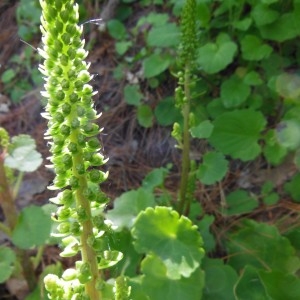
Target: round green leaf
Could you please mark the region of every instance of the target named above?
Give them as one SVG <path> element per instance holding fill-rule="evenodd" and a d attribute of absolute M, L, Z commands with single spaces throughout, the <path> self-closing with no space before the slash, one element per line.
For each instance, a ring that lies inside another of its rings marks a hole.
<path fill-rule="evenodd" d="M 245 102 L 250 94 L 250 87 L 242 81 L 239 77 L 235 76 L 231 76 L 231 77 L 223 82 L 221 86 L 221 98 L 223 103 L 226 108 L 238 107 L 240 105 Z"/>
<path fill-rule="evenodd" d="M 156 118 L 159 125 L 166 126 L 170 125 L 177 121 L 181 118 L 181 114 L 179 109 L 175 107 L 175 102 L 173 97 L 168 97 L 159 102 L 155 109 L 154 113 Z"/>
<path fill-rule="evenodd" d="M 107 27 L 108 31 L 112 37 L 118 40 L 124 39 L 126 36 L 126 28 L 123 24 L 123 23 L 116 19 L 112 19 L 107 22 Z"/>
<path fill-rule="evenodd" d="M 201 163 L 197 172 L 197 178 L 204 184 L 208 185 L 213 184 L 219 181 L 221 181 L 226 174 L 228 169 L 228 161 L 227 161 L 222 153 L 214 152 L 207 152 L 203 157 L 203 162 Z"/>
<path fill-rule="evenodd" d="M 294 99 L 299 100 L 300 98 L 300 77 L 298 74 L 288 73 L 282 73 L 277 77 L 276 82 L 276 90 L 280 95 L 286 99 Z"/>
<path fill-rule="evenodd" d="M 292 13 L 285 13 L 280 16 L 276 21 L 270 24 L 260 27 L 259 28 L 261 35 L 264 39 L 278 41 L 276 42 L 281 42 L 292 39 L 296 37 L 300 34 L 300 21 L 299 10 L 296 10 Z"/>
<path fill-rule="evenodd" d="M 229 39 L 228 40 L 224 38 L 224 34 L 220 34 L 217 39 L 216 43 L 208 43 L 203 46 L 199 48 L 197 61 L 204 71 L 210 74 L 216 73 L 224 69 L 232 62 L 234 57 L 237 50 L 237 45 Z"/>
<path fill-rule="evenodd" d="M 177 25 L 174 23 L 169 23 L 162 25 L 153 27 L 148 34 L 147 41 L 148 46 L 155 47 L 172 47 L 178 45 L 179 41 L 180 32 Z"/>
<path fill-rule="evenodd" d="M 272 47 L 266 44 L 263 44 L 262 40 L 257 37 L 258 36 L 251 35 L 247 35 L 241 40 L 241 44 L 242 56 L 245 60 L 256 61 L 258 61 L 268 57 L 272 53 L 273 49 Z"/>
<path fill-rule="evenodd" d="M 9 70 L 4 71 L 2 75 L 1 74 L 1 79 L 4 84 L 8 83 L 16 76 L 16 72 L 12 69 L 7 69 Z"/>
<path fill-rule="evenodd" d="M 197 300 L 201 299 L 202 295 L 202 291 L 204 286 L 204 275 L 203 271 L 199 268 L 192 273 L 188 278 L 183 278 L 175 280 L 168 277 L 167 272 L 168 272 L 164 264 L 157 256 L 153 255 L 148 255 L 142 263 L 142 270 L 145 275 L 142 278 L 142 289 L 144 293 L 148 296 L 148 299 L 163 300 Z"/>
<path fill-rule="evenodd" d="M 200 138 L 198 139 L 204 138 L 208 138 L 211 134 L 213 129 L 213 125 L 212 124 L 209 120 L 206 120 L 200 123 L 200 124 L 196 126 L 191 128 L 190 131 L 193 138 Z"/>
<path fill-rule="evenodd" d="M 300 188 L 299 190 L 300 182 L 300 175 L 299 173 L 295 175 L 290 181 L 285 183 L 284 188 L 284 189 L 288 194 L 292 196 L 293 200 L 299 203 L 300 201 Z"/>
<path fill-rule="evenodd" d="M 0 283 L 2 283 L 6 281 L 12 274 L 14 270 L 14 265 L 16 260 L 16 256 L 14 251 L 7 247 L 1 246 L 0 249 Z"/>
<path fill-rule="evenodd" d="M 262 84 L 263 82 L 263 81 L 260 76 L 260 74 L 254 71 L 250 71 L 252 72 L 247 73 L 243 79 L 243 82 L 248 85 L 251 86 L 257 86 Z"/>
<path fill-rule="evenodd" d="M 300 123 L 296 120 L 286 120 L 288 121 L 283 121 L 277 125 L 276 134 L 277 139 L 279 144 L 285 148 L 291 150 L 296 150 L 300 145 Z"/>
<path fill-rule="evenodd" d="M 239 230 L 236 231 L 229 234 L 226 244 L 228 256 L 229 258 L 228 263 L 232 266 L 239 272 L 248 264 L 259 269 L 270 271 L 271 270 L 276 270 L 288 273 L 293 273 L 299 270 L 300 264 L 299 258 L 296 254 L 295 250 L 288 239 L 280 234 L 277 228 L 274 226 L 263 223 L 259 223 L 252 220 L 245 220 Z"/>
<path fill-rule="evenodd" d="M 178 279 L 182 276 L 185 277 L 189 277 L 199 266 L 204 253 L 202 246 L 202 239 L 197 229 L 188 218 L 181 216 L 175 211 L 167 207 L 158 207 L 154 208 L 148 208 L 144 211 L 140 213 L 136 219 L 132 230 L 132 234 L 135 240 L 134 245 L 138 253 L 155 253 L 162 261 L 167 270 L 167 276 L 171 279 Z"/>
<path fill-rule="evenodd" d="M 257 3 L 257 5 L 255 5 L 251 13 L 251 15 L 254 20 L 254 21 L 258 27 L 273 23 L 280 15 L 281 14 L 277 11 L 272 9 L 268 6 L 262 3 Z"/>
<path fill-rule="evenodd" d="M 137 118 L 140 125 L 146 128 L 151 127 L 153 122 L 153 113 L 151 107 L 147 105 L 139 105 L 137 111 Z"/>
<path fill-rule="evenodd" d="M 33 247 L 38 246 L 44 245 L 47 240 L 50 236 L 51 224 L 51 220 L 41 207 L 30 205 L 32 206 L 25 207 L 21 212 L 19 216 L 17 224 L 14 229 L 12 235 L 12 240 L 14 244 L 18 247 L 22 249 L 28 249 Z"/>
<path fill-rule="evenodd" d="M 250 265 L 246 265 L 238 281 L 235 286 L 235 294 L 237 297 L 237 299 L 257 299 L 272 300 L 275 298 L 271 298 L 266 291 L 265 287 L 258 274 L 258 270 Z"/>
<path fill-rule="evenodd" d="M 139 85 L 126 85 L 124 88 L 124 98 L 127 104 L 134 105 L 136 106 L 140 105 L 140 102 L 143 96 L 140 91 Z"/>
<path fill-rule="evenodd" d="M 117 226 L 119 230 L 124 227 L 131 228 L 136 217 L 140 212 L 148 207 L 155 205 L 154 197 L 152 193 L 145 189 L 141 188 L 140 189 L 127 192 L 123 193 L 120 197 L 116 198 L 114 202 L 114 208 L 106 213 L 106 218 L 112 222 L 114 226 Z"/>
<path fill-rule="evenodd" d="M 260 137 L 260 133 L 264 128 L 266 121 L 263 115 L 259 112 L 248 109 L 238 110 L 223 113 L 221 116 L 217 117 L 213 123 L 214 127 L 212 134 L 209 139 L 209 142 L 222 153 L 230 155 L 234 158 L 238 158 L 244 161 L 251 160 L 258 156 L 261 150 L 258 140 Z"/>
<path fill-rule="evenodd" d="M 144 72 L 144 76 L 147 78 L 150 78 L 158 75 L 165 71 L 169 66 L 171 61 L 169 57 L 165 57 L 160 54 L 156 53 L 155 53 L 144 59 L 142 63 Z"/>
<path fill-rule="evenodd" d="M 241 190 L 237 190 L 230 193 L 230 194 L 226 196 L 226 203 L 227 207 L 226 207 L 225 211 L 223 210 L 224 215 L 228 216 L 244 214 L 245 213 L 249 213 L 253 211 L 257 206 L 258 208 L 258 201 L 254 198 L 249 196 L 249 194 L 245 191 Z"/>
<path fill-rule="evenodd" d="M 230 300 L 234 299 L 233 288 L 238 278 L 236 271 L 230 266 L 225 264 L 221 259 L 212 259 L 206 258 L 203 262 L 203 267 L 205 274 L 205 287 L 202 299 L 209 300 Z"/>
<path fill-rule="evenodd" d="M 116 52 L 120 55 L 121 55 L 121 56 L 125 54 L 130 47 L 132 46 L 132 42 L 130 41 L 120 41 L 115 43 Z"/>
<path fill-rule="evenodd" d="M 40 153 L 35 150 L 36 146 L 35 142 L 30 136 L 26 135 L 18 135 L 20 136 L 13 137 L 8 149 L 8 154 L 5 158 L 5 165 L 10 168 L 16 169 L 23 172 L 32 172 L 36 170 L 40 166 L 42 162 L 42 158 Z"/>
<path fill-rule="evenodd" d="M 285 272 L 278 270 L 280 271 L 260 271 L 259 274 L 262 280 L 267 292 L 270 297 L 267 299 L 276 300 L 287 299 L 292 300 L 296 300 L 300 299 L 300 281 L 299 277 L 292 274 L 286 274 Z"/>

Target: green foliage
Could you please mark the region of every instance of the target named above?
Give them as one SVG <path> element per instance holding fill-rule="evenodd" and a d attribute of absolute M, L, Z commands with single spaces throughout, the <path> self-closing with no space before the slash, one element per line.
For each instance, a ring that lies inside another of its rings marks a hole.
<path fill-rule="evenodd" d="M 26 41 L 28 41 L 32 39 L 34 35 L 38 33 L 39 31 L 40 20 L 41 10 L 38 4 L 38 1 L 34 0 L 21 0 L 17 8 L 16 15 L 16 17 L 18 25 L 18 34 L 20 38 Z"/>
<path fill-rule="evenodd" d="M 245 161 L 254 159 L 260 154 L 261 148 L 258 142 L 260 136 L 260 132 L 265 128 L 266 121 L 261 113 L 251 110 L 246 109 L 242 110 L 237 110 L 229 112 L 226 112 L 221 115 L 213 122 L 214 128 L 209 140 L 212 145 L 225 154 L 230 155 L 234 158 L 238 158 Z"/>
<path fill-rule="evenodd" d="M 214 152 L 207 152 L 203 157 L 203 161 L 199 168 L 197 172 L 197 177 L 203 184 L 207 184 L 209 185 L 214 183 L 223 179 L 228 170 L 228 161 L 227 161 L 222 153 Z"/>
<path fill-rule="evenodd" d="M 23 209 L 18 217 L 18 221 L 12 233 L 12 240 L 15 245 L 21 249 L 28 249 L 39 246 L 44 245 L 48 239 L 50 235 L 51 225 L 51 221 L 48 215 L 44 211 L 41 207 L 36 206 L 28 206 Z M 26 236 L 26 239 L 23 237 Z"/>
<path fill-rule="evenodd" d="M 246 191 L 242 190 L 235 190 L 227 195 L 226 198 L 226 207 L 223 213 L 228 216 L 233 215 L 238 215 L 242 214 L 249 213 L 255 209 L 258 205 L 258 201 L 254 198 L 249 195 Z"/>
<path fill-rule="evenodd" d="M 6 69 L 1 76 L 1 80 L 4 84 L 3 90 L 6 95 L 7 93 L 12 102 L 16 103 L 20 102 L 25 95 L 34 88 L 42 84 L 42 77 L 40 73 L 34 66 L 38 64 L 38 56 L 30 46 L 26 46 L 26 47 L 22 55 L 13 55 L 10 59 L 6 65 Z"/>
<path fill-rule="evenodd" d="M 115 200 L 113 209 L 104 212 L 107 199 L 98 186 L 108 175 L 97 169 L 106 162 L 99 153 L 100 146 L 95 137 L 100 129 L 92 123 L 97 114 L 92 110 L 90 79 L 84 59 L 87 55 L 81 42 L 81 29 L 76 25 L 78 18 L 68 16 L 77 9 L 72 2 L 62 1 L 63 13 L 59 12 L 59 6 L 44 14 L 43 34 L 45 66 L 40 69 L 46 77 L 47 117 L 49 121 L 48 135 L 52 136 L 51 148 L 56 176 L 54 187 L 64 190 L 52 202 L 60 206 L 55 217 L 59 223 L 57 235 L 63 237 L 62 243 L 65 248 L 61 256 L 74 256 L 86 246 L 94 250 L 98 258 L 97 269 L 110 267 L 109 275 L 116 278 L 114 285 L 101 279 L 103 299 L 202 299 L 299 299 L 299 242 L 298 223 L 284 235 L 276 226 L 251 221 L 246 218 L 266 207 L 270 209 L 284 198 L 299 203 L 299 173 L 281 185 L 266 182 L 258 186 L 241 187 L 234 176 L 248 172 L 248 167 L 265 161 L 271 169 L 281 165 L 287 155 L 293 155 L 298 168 L 300 138 L 299 75 L 295 68 L 299 63 L 298 43 L 300 12 L 298 1 L 265 0 L 261 1 L 168 1 L 168 6 L 160 0 L 134 2 L 124 0 L 116 18 L 107 22 L 107 28 L 111 37 L 116 40 L 115 47 L 119 63 L 114 73 L 120 82 L 124 80 L 124 74 L 133 74 L 134 80 L 127 79 L 124 89 L 124 100 L 136 110 L 138 124 L 148 129 L 156 123 L 162 126 L 173 126 L 173 135 L 182 154 L 182 162 L 178 194 L 165 192 L 164 181 L 168 173 L 167 168 L 156 169 L 147 175 L 139 189 L 125 192 Z M 83 285 L 92 281 L 91 269 L 87 262 L 78 262 L 74 270 L 66 270 L 62 275 L 48 275 L 44 282 L 53 299 L 70 299 L 84 297 Z M 147 103 L 147 93 L 164 84 L 170 72 L 178 74 L 178 86 L 174 96 Z M 15 60 L 1 76 L 7 90 L 16 83 L 22 66 Z M 28 172 L 28 160 L 38 161 L 28 141 L 20 145 L 24 163 L 18 165 Z M 136 24 L 124 25 L 134 8 L 148 7 L 151 13 L 140 18 Z M 14 258 L 4 249 L 8 264 L 4 263 L 7 272 L 2 273 L 4 280 L 12 273 Z M 90 216 L 88 207 L 82 206 L 76 207 L 75 198 L 81 195 L 88 199 L 92 207 Z M 90 235 L 83 237 L 81 229 L 87 220 L 92 220 Z M 27 242 L 18 246 L 27 248 L 40 242 L 39 233 Z M 36 13 L 33 9 L 31 25 L 34 31 Z M 24 232 L 25 225 L 20 225 L 15 232 Z M 10 156 L 21 155 L 12 148 Z M 196 147 L 196 161 L 190 161 Z M 174 15 L 165 13 L 165 8 L 170 8 Z M 226 182 L 234 177 L 234 187 Z M 29 29 L 23 30 L 24 36 L 30 34 Z M 29 222 L 25 222 L 30 230 L 34 231 Z M 68 21 L 74 27 L 67 29 Z M 56 5 L 61 1 L 48 1 Z M 156 206 L 162 203 L 171 207 Z M 181 22 L 175 22 L 181 14 Z M 202 246 L 208 254 L 205 258 Z M 72 42 L 67 38 L 72 33 Z M 29 217 L 25 211 L 20 214 Z M 9 166 L 17 166 L 16 161 Z M 47 240 L 44 232 L 42 240 Z"/>
<path fill-rule="evenodd" d="M 198 64 L 202 67 L 205 72 L 209 74 L 213 74 L 218 72 L 226 68 L 233 60 L 237 50 L 237 45 L 232 41 L 228 35 L 224 33 L 220 33 L 217 37 L 215 43 L 209 42 L 199 48 L 198 52 L 197 59 Z"/>
<path fill-rule="evenodd" d="M 23 279 L 26 281 L 29 291 L 33 291 L 36 287 L 38 279 L 35 272 L 41 258 L 38 254 L 35 256 L 26 250 L 37 249 L 46 245 L 49 240 L 50 234 L 50 229 L 52 224 L 47 209 L 33 205 L 24 208 L 19 212 L 16 207 L 16 201 L 21 185 L 24 172 L 31 172 L 36 170 L 42 162 L 41 155 L 35 150 L 36 146 L 35 141 L 27 135 L 21 135 L 10 138 L 9 134 L 4 128 L 0 127 L 0 204 L 3 214 L 4 219 L 0 224 L 0 229 L 7 237 L 13 246 L 12 249 L 7 246 L 0 247 L 0 282 L 3 283 L 11 277 Z"/>
<path fill-rule="evenodd" d="M 15 252 L 11 249 L 7 247 L 1 246 L 0 249 L 0 258 L 1 256 L 0 263 L 0 283 L 2 283 L 6 281 L 12 274 L 14 270 L 14 265 L 16 260 L 16 256 Z"/>
<path fill-rule="evenodd" d="M 33 172 L 41 165 L 42 161 L 41 155 L 35 150 L 36 146 L 35 142 L 32 138 L 27 135 L 18 135 L 20 136 L 13 137 L 11 142 L 8 148 L 8 153 L 6 157 L 4 162 L 6 166 L 12 169 L 16 169 L 22 172 Z"/>

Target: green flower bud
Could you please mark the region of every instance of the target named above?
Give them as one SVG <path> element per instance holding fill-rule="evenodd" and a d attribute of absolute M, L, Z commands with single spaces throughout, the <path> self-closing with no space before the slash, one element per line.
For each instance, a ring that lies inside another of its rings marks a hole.
<path fill-rule="evenodd" d="M 100 143 L 98 139 L 96 138 L 92 138 L 88 141 L 88 145 L 91 149 L 96 150 L 98 150 L 100 147 Z"/>
<path fill-rule="evenodd" d="M 76 93 L 72 93 L 69 97 L 70 97 L 70 101 L 71 103 L 75 103 L 75 102 L 79 101 L 79 98 L 77 94 Z"/>
<path fill-rule="evenodd" d="M 76 143 L 70 142 L 68 146 L 68 150 L 72 153 L 77 153 L 78 152 L 78 148 Z"/>
<path fill-rule="evenodd" d="M 63 54 L 60 56 L 60 61 L 61 65 L 66 66 L 68 65 L 69 61 L 69 60 L 68 56 L 67 56 Z"/>
<path fill-rule="evenodd" d="M 79 179 L 77 177 L 73 176 L 69 179 L 69 185 L 74 189 L 78 189 L 79 187 Z"/>
<path fill-rule="evenodd" d="M 66 26 L 66 32 L 70 34 L 71 36 L 75 35 L 75 34 L 77 31 L 76 26 L 69 24 Z"/>
<path fill-rule="evenodd" d="M 58 32 L 62 32 L 63 28 L 63 23 L 58 20 L 56 20 L 55 25 L 56 28 Z"/>
<path fill-rule="evenodd" d="M 66 173 L 66 169 L 62 166 L 56 166 L 55 169 L 55 173 L 61 175 L 65 174 Z M 54 150 L 53 152 L 55 152 Z"/>
<path fill-rule="evenodd" d="M 104 221 L 104 217 L 100 215 L 96 215 L 98 216 L 94 216 L 92 220 L 93 222 L 93 224 L 97 229 L 102 230 L 103 230 L 103 229 L 105 225 Z"/>
<path fill-rule="evenodd" d="M 61 90 L 60 90 L 56 92 L 56 96 L 57 100 L 62 101 L 65 97 L 65 93 Z"/>
<path fill-rule="evenodd" d="M 90 161 L 91 160 L 93 156 L 93 152 L 84 152 L 83 155 L 84 160 L 86 161 Z"/>
<path fill-rule="evenodd" d="M 83 133 L 78 133 L 77 137 L 77 141 L 79 146 L 84 147 L 86 143 L 86 139 L 85 135 L 81 134 Z"/>
<path fill-rule="evenodd" d="M 78 221 L 81 223 L 88 220 L 88 216 L 84 208 L 83 207 L 79 207 L 78 209 L 77 207 L 76 213 L 77 211 Z"/>
<path fill-rule="evenodd" d="M 93 89 L 91 85 L 87 84 L 86 84 L 83 86 L 83 90 L 82 90 L 85 95 L 91 95 L 91 97 L 93 93 Z"/>
<path fill-rule="evenodd" d="M 78 222 L 73 222 L 71 223 L 70 232 L 74 235 L 80 235 L 81 232 L 80 225 Z"/>
<path fill-rule="evenodd" d="M 99 187 L 97 185 L 89 183 L 88 187 L 84 189 L 83 193 L 86 198 L 90 201 L 94 201 L 96 199 L 97 195 L 100 191 Z"/>
<path fill-rule="evenodd" d="M 90 182 L 98 183 L 102 182 L 104 177 L 104 173 L 98 170 L 92 169 L 94 170 L 92 170 L 88 173 L 89 177 L 89 179 L 92 181 Z"/>
<path fill-rule="evenodd" d="M 59 188 L 64 188 L 66 185 L 66 179 L 64 175 L 57 175 L 54 180 L 54 182 L 53 180 L 54 186 L 55 186 Z"/>
<path fill-rule="evenodd" d="M 83 284 L 91 280 L 92 277 L 89 263 L 83 263 L 80 268 L 78 277 L 79 281 Z"/>
<path fill-rule="evenodd" d="M 67 23 L 69 15 L 68 11 L 64 10 L 60 12 L 60 16 L 63 22 L 66 23 Z"/>
<path fill-rule="evenodd" d="M 67 52 L 67 53 L 71 60 L 75 59 L 76 55 L 76 51 L 72 48 L 69 48 Z"/>
<path fill-rule="evenodd" d="M 83 175 L 86 171 L 86 169 L 84 165 L 85 164 L 77 164 L 75 167 L 77 172 L 79 175 Z"/>
<path fill-rule="evenodd" d="M 77 115 L 80 117 L 84 116 L 86 111 L 83 107 L 78 105 L 76 109 L 77 109 Z"/>
<path fill-rule="evenodd" d="M 80 120 L 79 122 L 78 118 L 73 118 L 75 119 L 72 119 L 71 123 L 71 127 L 72 129 L 76 129 L 80 127 Z"/>
<path fill-rule="evenodd" d="M 59 207 L 58 211 L 57 212 L 58 220 L 63 221 L 67 220 L 71 215 L 72 212 L 70 208 L 63 207 Z"/>
<path fill-rule="evenodd" d="M 63 34 L 62 37 L 61 37 L 65 45 L 66 43 L 67 45 L 70 44 L 71 40 L 71 38 L 70 34 L 66 32 L 66 33 Z"/>
<path fill-rule="evenodd" d="M 106 194 L 102 193 L 104 192 L 99 191 L 99 192 L 96 196 L 96 197 L 95 201 L 100 204 L 103 204 L 108 202 L 109 200 L 109 199 Z"/>
<path fill-rule="evenodd" d="M 59 10 L 61 10 L 61 9 L 63 5 L 63 1 L 61 0 L 54 0 L 54 1 L 53 5 L 55 3 L 56 8 Z"/>
<path fill-rule="evenodd" d="M 103 155 L 99 153 L 95 153 L 90 160 L 91 164 L 94 166 L 102 166 L 105 162 Z"/>
<path fill-rule="evenodd" d="M 59 123 L 60 123 L 64 122 L 65 118 L 63 114 L 58 112 L 54 115 L 54 119 Z"/>
<path fill-rule="evenodd" d="M 63 89 L 64 90 L 68 90 L 70 86 L 69 80 L 65 79 L 63 79 L 61 83 L 61 85 Z"/>
<path fill-rule="evenodd" d="M 87 123 L 87 124 L 83 126 L 83 129 L 86 135 L 91 136 L 97 134 L 99 131 L 99 126 L 97 124 L 91 123 Z"/>
<path fill-rule="evenodd" d="M 61 67 L 57 66 L 55 66 L 54 73 L 59 76 L 61 76 L 63 73 L 63 71 Z"/>
<path fill-rule="evenodd" d="M 63 204 L 67 207 L 71 206 L 74 201 L 74 199 L 73 192 L 71 190 L 67 189 L 63 191 L 60 195 L 61 200 Z"/>
<path fill-rule="evenodd" d="M 63 165 L 64 164 L 67 169 L 71 168 L 73 164 L 72 156 L 68 154 L 64 154 L 61 161 L 62 161 Z"/>
<path fill-rule="evenodd" d="M 78 78 L 78 79 L 85 83 L 89 82 L 91 79 L 89 72 L 85 70 L 83 70 L 79 73 Z"/>
<path fill-rule="evenodd" d="M 45 65 L 47 69 L 53 69 L 55 66 L 54 62 L 52 61 L 54 60 L 46 60 Z"/>
<path fill-rule="evenodd" d="M 66 103 L 65 102 L 62 106 L 62 111 L 65 117 L 66 116 L 70 114 L 72 108 L 70 104 Z"/>
<path fill-rule="evenodd" d="M 75 88 L 78 90 L 82 90 L 83 88 L 84 83 L 80 80 L 79 80 L 75 82 Z"/>
<path fill-rule="evenodd" d="M 78 271 L 74 269 L 67 269 L 67 271 L 66 269 L 62 275 L 62 278 L 66 281 L 70 281 L 76 279 L 77 277 L 77 273 Z"/>
<path fill-rule="evenodd" d="M 77 76 L 77 74 L 75 70 L 73 69 L 72 69 L 68 71 L 68 76 L 70 80 L 75 79 Z"/>
<path fill-rule="evenodd" d="M 62 50 L 63 46 L 63 45 L 59 40 L 55 40 L 54 42 L 54 46 L 56 50 L 60 52 Z"/>
<path fill-rule="evenodd" d="M 65 136 L 69 136 L 70 134 L 70 127 L 64 124 L 60 127 L 60 133 Z"/>
<path fill-rule="evenodd" d="M 59 224 L 57 228 L 57 230 L 60 232 L 58 233 L 66 234 L 70 232 L 70 223 L 68 222 L 63 222 Z"/>

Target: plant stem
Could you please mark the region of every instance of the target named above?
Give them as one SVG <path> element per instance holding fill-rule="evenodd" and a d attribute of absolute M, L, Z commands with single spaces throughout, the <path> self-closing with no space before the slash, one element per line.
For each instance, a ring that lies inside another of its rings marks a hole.
<path fill-rule="evenodd" d="M 4 216 L 10 230 L 13 230 L 17 222 L 18 216 L 18 214 L 15 206 L 14 201 L 13 195 L 8 181 L 6 176 L 4 164 L 4 154 L 3 152 L 0 156 L 0 204 L 2 208 Z"/>
<path fill-rule="evenodd" d="M 184 121 L 183 134 L 183 148 L 181 174 L 179 199 L 178 212 L 181 214 L 189 210 L 189 203 L 186 203 L 186 196 L 188 184 L 188 180 L 190 168 L 190 139 L 189 126 L 190 104 L 190 97 L 191 99 L 190 90 L 190 69 L 188 65 L 185 66 L 184 83 L 184 94 L 186 98 L 185 102 L 182 109 Z"/>
<path fill-rule="evenodd" d="M 6 230 L 5 234 L 6 233 L 12 232 L 16 225 L 18 220 L 18 213 L 14 203 L 15 201 L 14 194 L 11 189 L 8 181 L 6 175 L 4 165 L 4 152 L 0 156 L 0 204 L 2 208 L 5 219 L 8 223 L 8 227 L 3 224 L 1 227 L 2 230 Z M 16 253 L 19 259 L 22 269 L 24 277 L 28 285 L 30 291 L 34 290 L 36 286 L 37 282 L 33 266 L 31 262 L 30 257 L 27 251 L 22 249 L 16 249 Z"/>
<path fill-rule="evenodd" d="M 93 248 L 88 244 L 88 240 L 93 236 L 93 227 L 91 209 L 90 203 L 83 194 L 84 189 L 87 187 L 87 180 L 86 175 L 79 175 L 74 167 L 73 170 L 73 174 L 79 178 L 79 188 L 76 192 L 76 197 L 77 207 L 82 207 L 85 211 L 87 216 L 87 220 L 82 223 L 82 230 L 80 238 L 81 242 L 81 251 L 82 259 L 83 263 L 89 263 L 91 271 L 92 279 L 85 284 L 85 289 L 87 294 L 91 300 L 101 300 L 101 292 L 97 288 L 97 286 L 101 280 L 101 274 L 98 268 L 97 254 Z M 81 151 L 80 153 L 75 154 L 73 158 L 74 164 L 75 165 L 84 163 Z"/>

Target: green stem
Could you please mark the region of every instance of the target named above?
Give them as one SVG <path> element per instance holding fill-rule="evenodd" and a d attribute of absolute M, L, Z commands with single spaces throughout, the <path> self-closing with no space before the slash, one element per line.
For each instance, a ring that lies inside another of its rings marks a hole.
<path fill-rule="evenodd" d="M 4 164 L 4 154 L 1 154 L 0 157 L 0 204 L 2 208 L 4 216 L 10 230 L 13 230 L 17 222 L 18 216 L 18 215 L 14 202 L 13 194 L 10 187 L 8 180 L 6 176 Z"/>
<path fill-rule="evenodd" d="M 179 199 L 178 212 L 181 214 L 189 210 L 189 204 L 187 203 L 186 196 L 188 184 L 188 177 L 190 169 L 190 139 L 189 126 L 190 104 L 191 97 L 190 92 L 190 70 L 187 64 L 185 68 L 184 87 L 184 92 L 186 99 L 182 109 L 184 121 L 183 134 L 183 147 L 182 162 L 181 173 L 180 188 Z"/>
<path fill-rule="evenodd" d="M 13 199 L 16 199 L 17 195 L 18 195 L 21 184 L 24 176 L 24 172 L 19 172 L 18 175 L 16 182 L 13 189 Z"/>
<path fill-rule="evenodd" d="M 82 230 L 80 238 L 81 242 L 81 251 L 82 259 L 83 263 L 88 263 L 90 266 L 92 278 L 90 281 L 85 284 L 85 289 L 87 294 L 91 300 L 98 300 L 102 299 L 101 292 L 97 288 L 101 279 L 101 274 L 98 268 L 97 254 L 93 248 L 88 244 L 88 240 L 93 236 L 93 229 L 92 216 L 90 202 L 84 196 L 83 192 L 87 186 L 87 179 L 85 175 L 79 175 L 74 167 L 73 169 L 73 173 L 79 180 L 79 187 L 76 193 L 76 201 L 77 207 L 82 207 L 85 211 L 87 215 L 87 220 L 82 223 Z M 84 164 L 83 157 L 81 151 L 73 156 L 74 165 L 80 164 Z"/>
<path fill-rule="evenodd" d="M 14 201 L 15 199 L 6 176 L 4 165 L 4 154 L 0 154 L 0 204 L 2 208 L 5 219 L 9 226 L 2 224 L 1 229 L 7 231 L 6 233 L 13 231 L 17 223 L 18 219 L 18 213 Z M 33 266 L 31 262 L 30 257 L 27 251 L 20 249 L 16 249 L 16 253 L 19 259 L 20 263 L 22 267 L 23 274 L 28 286 L 31 291 L 35 288 L 37 283 Z"/>
<path fill-rule="evenodd" d="M 11 234 L 11 231 L 9 227 L 4 224 L 0 222 L 0 230 L 8 236 L 12 235 Z"/>

